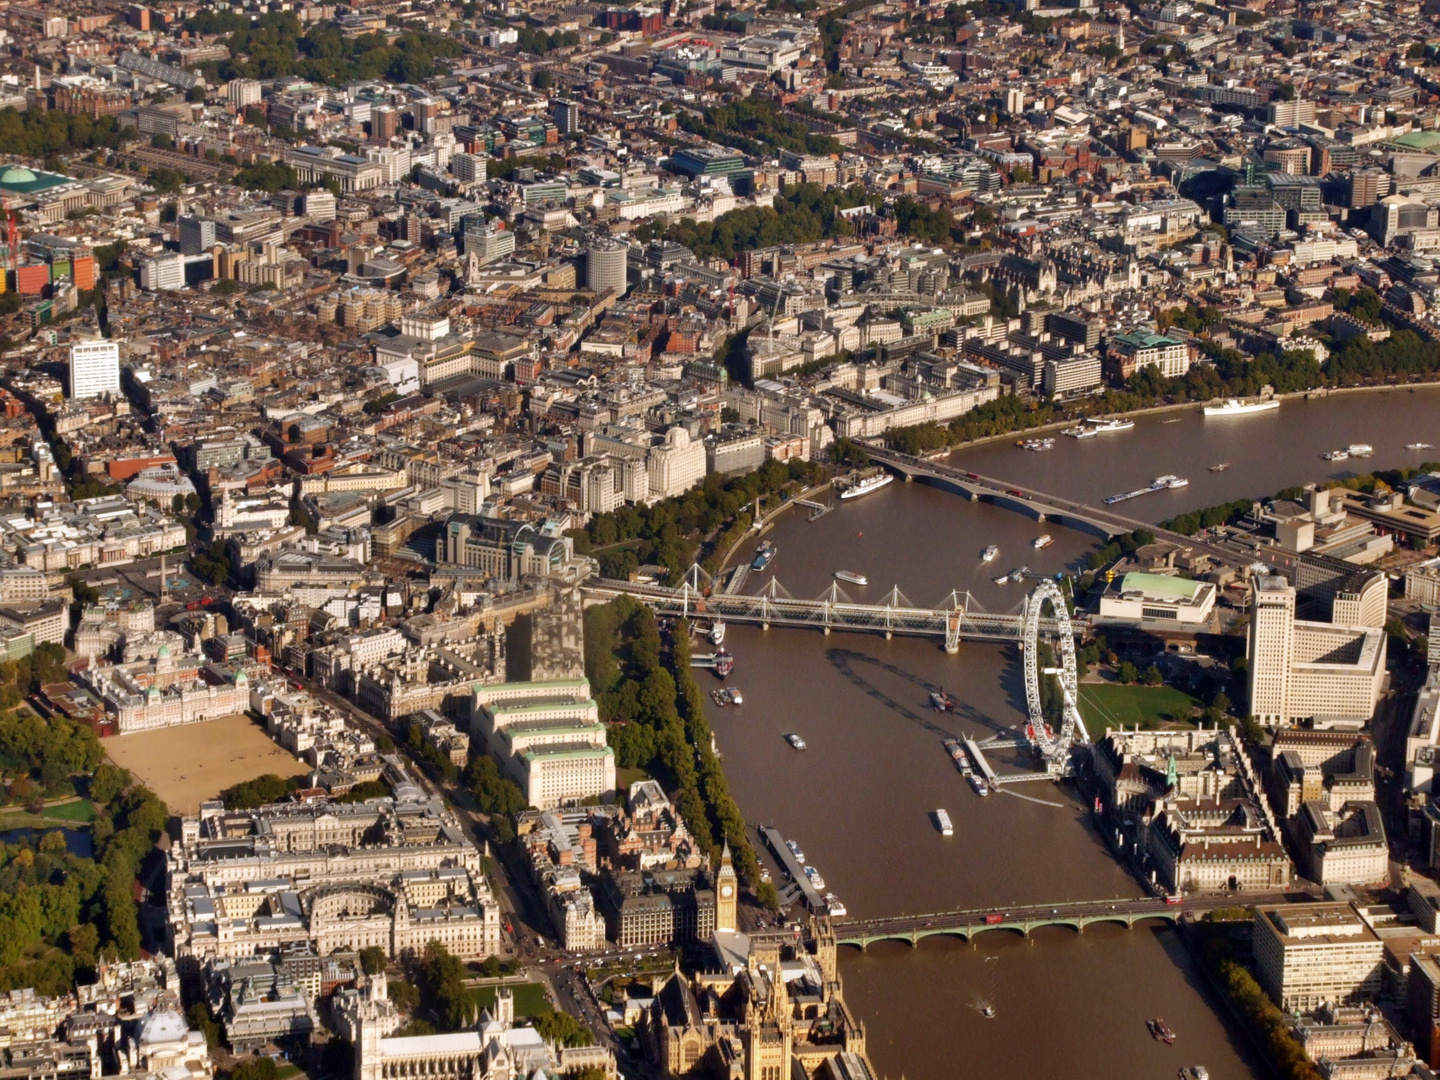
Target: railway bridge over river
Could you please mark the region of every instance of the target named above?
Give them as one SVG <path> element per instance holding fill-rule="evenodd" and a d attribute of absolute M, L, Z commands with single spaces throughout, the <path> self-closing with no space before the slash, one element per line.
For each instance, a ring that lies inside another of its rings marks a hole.
<path fill-rule="evenodd" d="M 863 948 L 880 941 L 900 941 L 915 945 L 930 936 L 950 936 L 970 941 L 985 931 L 1009 931 L 1028 937 L 1033 931 L 1047 927 L 1068 927 L 1078 932 L 1095 923 L 1110 923 L 1130 927 L 1150 919 L 1175 924 L 1186 911 L 1196 916 L 1221 908 L 1262 903 L 1309 902 L 1315 898 L 1304 894 L 1268 893 L 1247 893 L 1234 896 L 1217 895 L 1186 898 L 1178 904 L 1155 898 L 1061 902 L 1063 903 L 962 910 L 918 915 L 906 915 L 864 920 L 836 920 L 832 924 L 837 944 Z"/>
<path fill-rule="evenodd" d="M 934 637 L 943 641 L 948 652 L 956 652 L 961 640 L 1017 642 L 1022 638 L 1025 620 L 1023 613 L 992 614 L 976 607 L 966 593 L 952 592 L 937 608 L 916 607 L 894 588 L 882 604 L 853 603 L 835 585 L 818 599 L 805 600 L 792 597 L 772 579 L 760 594 L 706 592 L 687 579 L 678 588 L 593 577 L 582 586 L 588 595 L 601 601 L 625 594 L 645 603 L 661 614 L 677 617 L 698 617 L 763 627 L 807 627 L 825 632 L 844 631 Z M 1054 618 L 1040 619 L 1040 628 L 1052 636 L 1056 631 Z"/>

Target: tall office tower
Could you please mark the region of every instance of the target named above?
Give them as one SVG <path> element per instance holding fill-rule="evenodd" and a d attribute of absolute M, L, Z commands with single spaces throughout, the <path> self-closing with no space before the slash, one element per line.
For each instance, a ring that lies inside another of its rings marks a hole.
<path fill-rule="evenodd" d="M 106 393 L 119 394 L 121 389 L 119 368 L 118 345 L 112 341 L 78 342 L 71 347 L 69 367 L 70 383 L 70 398 L 77 399 L 95 397 Z"/>
<path fill-rule="evenodd" d="M 1260 723 L 1283 724 L 1289 721 L 1288 686 L 1293 660 L 1294 626 L 1296 594 L 1294 588 L 1281 576 L 1258 576 L 1252 580 L 1252 616 L 1249 646 L 1250 681 L 1250 711 Z"/>

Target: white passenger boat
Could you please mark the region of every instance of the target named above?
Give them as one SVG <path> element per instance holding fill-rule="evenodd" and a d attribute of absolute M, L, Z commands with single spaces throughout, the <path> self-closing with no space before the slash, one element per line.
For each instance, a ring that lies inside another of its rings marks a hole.
<path fill-rule="evenodd" d="M 785 739 L 792 747 L 798 751 L 803 751 L 807 749 L 807 745 L 804 739 L 796 733 L 791 732 L 784 735 Z"/>
<path fill-rule="evenodd" d="M 726 629 L 724 622 L 717 620 L 710 625 L 709 636 L 712 645 L 718 647 L 724 644 Z"/>
<path fill-rule="evenodd" d="M 1350 455 L 1347 450 L 1332 450 L 1321 455 L 1324 460 L 1335 462 L 1347 461 Z"/>
<path fill-rule="evenodd" d="M 834 577 L 839 580 L 859 586 L 864 586 L 868 585 L 868 580 L 866 576 L 860 573 L 846 570 L 842 570 L 834 572 Z"/>
<path fill-rule="evenodd" d="M 894 478 L 892 474 L 886 473 L 877 473 L 848 486 L 840 493 L 840 498 L 844 500 L 857 498 L 872 492 L 890 484 Z"/>
<path fill-rule="evenodd" d="M 1094 427 L 1077 426 L 1062 430 L 1062 435 L 1079 440 L 1091 439 L 1097 437 L 1099 433 Z"/>
<path fill-rule="evenodd" d="M 942 836 L 948 837 L 953 835 L 953 826 L 950 818 L 947 812 L 944 808 L 939 808 L 934 811 L 934 816 L 936 824 Z"/>
<path fill-rule="evenodd" d="M 1120 432 L 1132 429 L 1135 425 L 1134 420 L 1114 419 L 1106 420 L 1090 420 L 1091 430 L 1099 434 Z"/>
<path fill-rule="evenodd" d="M 1053 537 L 1049 534 L 1044 534 L 1033 541 L 1033 547 L 1038 550 L 1043 549 L 1051 545 L 1055 542 Z"/>
<path fill-rule="evenodd" d="M 992 561 L 998 554 L 1000 550 L 998 546 L 993 544 L 986 547 L 981 554 L 982 561 L 987 562 Z"/>
<path fill-rule="evenodd" d="M 1360 443 L 1349 444 L 1346 450 L 1350 457 L 1357 458 L 1367 458 L 1373 455 L 1374 449 L 1370 444 Z"/>
<path fill-rule="evenodd" d="M 1232 398 L 1217 406 L 1206 406 L 1203 411 L 1204 415 L 1208 417 L 1225 417 L 1251 415 L 1280 408 L 1279 400 L 1269 399 L 1252 402 L 1245 402 L 1239 399 Z"/>
<path fill-rule="evenodd" d="M 1422 442 L 1417 442 L 1415 443 L 1406 444 L 1405 448 L 1412 451 L 1433 449 L 1433 444 Z"/>

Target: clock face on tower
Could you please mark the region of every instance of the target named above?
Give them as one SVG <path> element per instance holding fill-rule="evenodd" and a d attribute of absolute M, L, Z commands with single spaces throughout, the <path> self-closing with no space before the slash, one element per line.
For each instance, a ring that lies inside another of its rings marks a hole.
<path fill-rule="evenodd" d="M 723 886 L 720 891 L 722 897 L 729 898 L 732 893 L 732 888 L 728 884 Z"/>

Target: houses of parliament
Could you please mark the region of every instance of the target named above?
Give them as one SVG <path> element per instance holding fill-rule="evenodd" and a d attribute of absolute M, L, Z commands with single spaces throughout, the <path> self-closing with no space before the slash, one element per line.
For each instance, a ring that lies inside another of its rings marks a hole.
<path fill-rule="evenodd" d="M 690 975 L 676 969 L 658 990 L 643 1032 L 654 1057 L 670 1076 L 712 1077 L 716 1080 L 788 1080 L 800 1074 L 817 1080 L 876 1080 L 865 1051 L 865 1030 L 844 1002 L 836 964 L 836 939 L 827 917 L 812 920 L 808 943 L 799 930 L 780 930 L 745 936 L 737 931 L 736 876 L 726 847 L 716 879 L 717 920 L 711 961 Z"/>

